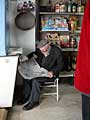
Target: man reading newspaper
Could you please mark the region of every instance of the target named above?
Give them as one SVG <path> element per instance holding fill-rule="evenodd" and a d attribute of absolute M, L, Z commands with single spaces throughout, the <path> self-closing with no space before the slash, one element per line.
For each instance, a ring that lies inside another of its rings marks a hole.
<path fill-rule="evenodd" d="M 45 83 L 43 82 L 54 80 L 54 76 L 57 76 L 61 70 L 62 70 L 64 65 L 63 60 L 63 55 L 61 49 L 57 47 L 56 46 L 51 44 L 48 40 L 41 40 L 37 46 L 37 48 L 35 52 L 33 53 L 37 56 L 36 58 L 34 57 L 20 66 L 19 69 L 20 72 L 22 76 L 27 80 L 24 81 L 28 84 L 26 85 L 29 86 L 29 90 L 30 90 L 29 94 L 26 98 L 25 96 L 28 94 L 24 92 L 25 94 L 24 95 L 19 102 L 21 104 L 23 104 L 27 102 L 28 103 L 24 105 L 23 110 L 30 110 L 36 106 L 39 105 L 40 95 L 40 88 L 41 84 Z M 31 54 L 27 56 L 29 57 L 27 58 L 30 58 Z M 24 87 L 25 89 L 25 85 L 24 83 Z M 22 90 L 24 91 L 24 89 Z"/>

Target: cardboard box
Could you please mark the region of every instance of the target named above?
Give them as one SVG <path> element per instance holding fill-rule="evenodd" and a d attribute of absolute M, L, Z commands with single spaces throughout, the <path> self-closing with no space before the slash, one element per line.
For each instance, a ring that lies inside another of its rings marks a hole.
<path fill-rule="evenodd" d="M 8 110 L 4 109 L 0 109 L 0 120 L 6 120 L 7 116 L 7 114 Z"/>

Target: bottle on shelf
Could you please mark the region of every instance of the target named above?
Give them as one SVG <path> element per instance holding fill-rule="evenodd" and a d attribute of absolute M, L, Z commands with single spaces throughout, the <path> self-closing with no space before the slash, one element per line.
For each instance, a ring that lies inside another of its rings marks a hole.
<path fill-rule="evenodd" d="M 62 12 L 62 0 L 59 4 L 59 12 Z"/>
<path fill-rule="evenodd" d="M 52 6 L 52 4 L 51 0 L 49 0 L 49 5 Z"/>
<path fill-rule="evenodd" d="M 75 70 L 76 68 L 76 56 L 74 54 L 72 57 L 72 70 Z"/>
<path fill-rule="evenodd" d="M 72 37 L 70 39 L 70 47 L 73 48 L 77 48 L 77 45 L 76 38 Z"/>
<path fill-rule="evenodd" d="M 64 12 L 66 12 L 66 7 L 65 0 L 64 0 L 60 2 L 59 7 L 59 11 L 63 13 Z"/>
<path fill-rule="evenodd" d="M 86 5 L 82 4 L 81 0 L 80 1 L 77 7 L 77 12 L 80 13 L 84 13 L 85 6 Z"/>
<path fill-rule="evenodd" d="M 51 12 L 52 10 L 53 12 L 53 8 L 51 0 L 48 1 L 48 6 Z"/>
<path fill-rule="evenodd" d="M 81 4 L 85 6 L 87 1 L 88 0 L 81 0 Z"/>
<path fill-rule="evenodd" d="M 68 3 L 67 8 L 67 12 L 71 13 L 69 12 L 71 12 L 71 7 L 72 5 L 71 0 L 69 0 Z"/>
<path fill-rule="evenodd" d="M 59 14 L 59 9 L 60 9 L 58 1 L 55 5 L 55 12 L 58 12 Z"/>
<path fill-rule="evenodd" d="M 45 21 L 43 16 L 41 16 L 41 25 L 42 29 L 43 29 L 45 25 Z"/>
<path fill-rule="evenodd" d="M 71 12 L 75 13 L 76 11 L 77 13 L 77 4 L 74 2 L 73 1 L 71 8 Z"/>
<path fill-rule="evenodd" d="M 68 71 L 71 71 L 72 70 L 71 61 L 71 57 L 72 56 L 68 55 Z"/>
<path fill-rule="evenodd" d="M 73 34 L 77 29 L 77 17 L 75 16 L 71 16 L 69 20 L 70 29 Z"/>

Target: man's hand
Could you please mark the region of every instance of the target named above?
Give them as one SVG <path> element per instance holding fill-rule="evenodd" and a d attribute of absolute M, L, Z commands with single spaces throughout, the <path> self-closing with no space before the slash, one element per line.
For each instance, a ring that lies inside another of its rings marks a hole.
<path fill-rule="evenodd" d="M 53 72 L 51 71 L 48 72 L 48 77 L 51 78 L 54 76 Z"/>

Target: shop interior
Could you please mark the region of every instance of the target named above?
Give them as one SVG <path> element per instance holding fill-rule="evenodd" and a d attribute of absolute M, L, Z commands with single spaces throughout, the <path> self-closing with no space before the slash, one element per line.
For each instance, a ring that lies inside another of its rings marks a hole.
<path fill-rule="evenodd" d="M 81 120 L 82 116 L 81 109 L 81 99 L 80 92 L 74 88 L 74 76 L 76 68 L 77 57 L 80 39 L 80 35 L 81 31 L 83 17 L 87 0 L 0 0 L 0 24 L 1 28 L 0 33 L 0 64 L 1 68 L 0 73 L 1 71 L 0 90 L 0 120 L 26 120 L 30 119 L 35 120 L 52 120 Z M 21 89 L 23 82 L 23 80 L 18 73 L 18 66 L 26 60 L 26 56 L 31 53 L 35 51 L 38 44 L 42 39 L 47 39 L 53 44 L 62 50 L 64 58 L 64 68 L 59 74 L 58 78 L 59 78 L 58 82 L 55 87 L 48 87 L 43 90 L 40 98 L 41 104 L 32 110 L 28 111 L 23 111 L 22 106 L 24 105 L 17 105 L 17 101 L 21 94 Z M 47 95 L 43 95 L 43 92 L 48 92 L 53 93 L 55 90 L 55 95 L 51 94 Z"/>

